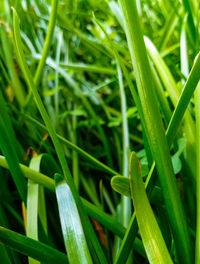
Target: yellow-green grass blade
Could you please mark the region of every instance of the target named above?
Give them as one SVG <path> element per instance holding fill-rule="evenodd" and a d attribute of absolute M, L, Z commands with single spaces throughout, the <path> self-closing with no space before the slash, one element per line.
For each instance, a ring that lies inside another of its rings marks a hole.
<path fill-rule="evenodd" d="M 92 263 L 92 260 L 90 255 L 85 237 L 80 218 L 73 196 L 69 187 L 63 177 L 58 174 L 55 175 L 56 193 L 57 199 L 61 224 L 63 236 L 67 253 L 68 254 L 69 262 L 73 264 Z"/>
<path fill-rule="evenodd" d="M 145 190 L 144 184 L 142 180 L 141 171 L 138 159 L 135 152 L 132 152 L 130 159 L 130 184 L 131 194 L 138 224 L 140 232 L 145 249 L 148 259 L 151 264 L 160 264 L 173 263 L 167 248 L 161 232 L 150 204 Z"/>

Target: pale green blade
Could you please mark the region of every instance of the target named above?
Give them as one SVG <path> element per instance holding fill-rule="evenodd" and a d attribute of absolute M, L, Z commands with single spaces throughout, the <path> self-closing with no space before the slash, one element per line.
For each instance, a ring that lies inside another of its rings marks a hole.
<path fill-rule="evenodd" d="M 56 193 L 60 218 L 63 235 L 64 240 L 66 249 L 68 254 L 69 262 L 73 264 L 93 263 L 88 249 L 88 248 L 81 222 L 77 207 L 74 200 L 73 196 L 69 187 L 65 180 L 58 174 L 55 175 Z"/>

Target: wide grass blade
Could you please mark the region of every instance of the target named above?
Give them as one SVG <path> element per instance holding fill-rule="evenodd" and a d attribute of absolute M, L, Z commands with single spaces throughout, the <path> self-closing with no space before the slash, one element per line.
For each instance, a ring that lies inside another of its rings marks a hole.
<path fill-rule="evenodd" d="M 58 174 L 55 175 L 56 193 L 57 199 L 62 230 L 66 249 L 70 263 L 74 264 L 78 263 L 82 264 L 83 263 L 93 263 L 90 255 L 85 237 L 82 226 L 79 214 L 72 194 L 69 187 L 64 179 Z"/>
<path fill-rule="evenodd" d="M 148 199 L 147 195 L 145 191 L 144 184 L 142 180 L 141 171 L 139 161 L 135 153 L 133 151 L 130 158 L 130 184 L 131 194 L 138 224 L 144 246 L 150 263 L 153 264 L 158 264 L 173 263 L 170 256 L 161 232 Z"/>

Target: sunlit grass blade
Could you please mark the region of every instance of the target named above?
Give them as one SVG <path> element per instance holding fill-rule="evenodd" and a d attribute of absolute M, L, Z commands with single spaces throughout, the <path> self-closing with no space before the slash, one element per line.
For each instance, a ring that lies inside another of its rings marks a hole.
<path fill-rule="evenodd" d="M 130 158 L 130 184 L 131 194 L 138 224 L 141 235 L 147 255 L 150 263 L 153 264 L 164 263 L 162 264 L 169 263 L 173 263 L 170 256 L 161 232 L 148 199 L 147 195 L 145 191 L 144 185 L 142 180 L 141 171 L 138 158 L 133 151 Z"/>
<path fill-rule="evenodd" d="M 85 237 L 82 226 L 79 214 L 76 205 L 69 187 L 64 179 L 58 174 L 56 174 L 55 177 L 56 189 L 56 193 L 59 211 L 60 218 L 62 229 L 65 245 L 69 260 L 69 262 L 73 264 L 78 263 L 82 264 L 83 263 L 93 263 L 90 255 Z"/>

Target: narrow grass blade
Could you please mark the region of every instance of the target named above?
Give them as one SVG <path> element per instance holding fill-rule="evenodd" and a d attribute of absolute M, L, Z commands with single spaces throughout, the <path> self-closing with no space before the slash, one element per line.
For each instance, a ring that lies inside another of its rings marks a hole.
<path fill-rule="evenodd" d="M 38 240 L 38 207 L 39 185 L 30 180 L 28 180 L 28 185 L 27 204 L 27 236 L 33 239 Z M 40 263 L 37 261 L 29 257 L 29 264 L 35 264 Z"/>
<path fill-rule="evenodd" d="M 194 62 L 193 66 L 191 70 L 188 78 L 185 84 L 181 94 L 180 96 L 176 107 L 171 118 L 166 134 L 170 146 L 180 125 L 181 121 L 182 120 L 188 105 L 191 99 L 200 78 L 199 74 L 200 68 L 200 53 L 198 53 Z"/>
<path fill-rule="evenodd" d="M 47 233 L 47 228 L 46 209 L 44 197 L 44 193 L 43 186 L 41 186 L 37 183 L 34 181 L 29 179 L 28 181 L 28 185 L 27 206 L 27 236 L 33 239 L 38 240 L 38 218 L 40 215 L 40 220 L 45 233 Z M 34 170 L 38 172 L 40 171 L 41 160 L 42 162 L 44 155 L 38 155 L 40 156 L 33 157 L 31 160 L 29 167 L 33 170 Z M 36 264 L 39 263 L 35 260 L 29 257 L 29 264 Z"/>
<path fill-rule="evenodd" d="M 114 75 L 116 74 L 116 70 L 115 70 L 111 68 L 107 68 L 107 67 L 105 68 L 94 65 L 77 64 L 73 63 L 67 63 L 69 64 L 64 63 L 60 63 L 60 66 L 64 67 L 62 68 L 67 68 L 72 69 L 76 71 L 94 72 L 101 74 Z"/>
<path fill-rule="evenodd" d="M 17 146 L 11 142 L 15 142 L 13 131 L 10 131 L 11 127 L 5 123 L 10 121 L 8 119 L 8 121 L 4 119 L 7 115 L 5 114 L 6 108 L 5 110 L 5 106 L 1 92 L 0 93 L 0 114 L 1 112 L 0 119 L 0 147 L 7 160 L 11 174 L 15 183 L 20 196 L 22 200 L 26 203 L 26 193 L 27 189 L 26 182 L 24 178 L 23 174 L 19 166 L 19 162 L 15 147 Z"/>
<path fill-rule="evenodd" d="M 71 192 L 69 187 L 66 182 L 58 173 L 55 177 L 56 193 L 62 230 L 66 249 L 70 263 L 74 264 L 78 263 L 82 264 L 83 263 L 92 263 L 92 261 L 88 248 L 81 222 L 77 208 Z"/>
<path fill-rule="evenodd" d="M 0 239 L 2 243 L 11 248 L 27 256 L 30 256 L 35 259 L 42 262 L 52 264 L 58 263 L 59 264 L 68 263 L 68 261 L 67 256 L 63 253 L 53 248 L 48 246 L 45 244 L 26 237 L 26 236 L 20 234 L 10 230 L 3 227 L 0 227 Z"/>
<path fill-rule="evenodd" d="M 35 74 L 34 81 L 36 88 L 39 84 L 43 73 L 43 71 L 48 53 L 49 52 L 52 40 L 55 27 L 56 21 L 57 9 L 59 0 L 52 0 L 51 11 L 48 30 L 44 45 L 44 48 L 43 48 L 41 60 L 40 60 Z"/>
<path fill-rule="evenodd" d="M 197 136 L 196 143 L 197 159 L 196 178 L 196 205 L 197 203 L 196 208 L 197 212 L 196 213 L 196 236 L 195 255 L 195 262 L 196 264 L 200 263 L 200 161 L 200 136 L 199 138 L 200 132 L 200 84 L 199 82 L 195 95 L 195 104 L 196 124 L 196 132 Z"/>
<path fill-rule="evenodd" d="M 13 48 L 8 37 L 8 32 L 7 34 L 6 30 L 2 24 L 0 22 L 0 27 L 2 44 L 6 61 L 7 66 L 10 76 L 11 76 L 12 84 L 13 91 L 15 95 L 20 107 L 23 107 L 25 103 L 25 95 L 22 84 L 21 83 L 18 76 L 12 56 L 13 56 Z"/>
<path fill-rule="evenodd" d="M 81 148 L 74 144 L 70 141 L 63 137 L 57 134 L 57 136 L 60 140 L 63 143 L 71 149 L 76 151 L 82 157 L 86 160 L 87 160 L 93 164 L 98 168 L 99 168 L 104 171 L 111 175 L 115 175 L 119 173 L 118 172 L 98 160 L 93 156 Z M 22 115 L 26 118 L 31 121 L 39 127 L 44 128 L 42 129 L 47 130 L 47 127 L 42 124 L 38 121 L 30 116 L 26 115 Z"/>
<path fill-rule="evenodd" d="M 142 179 L 140 166 L 139 161 L 135 153 L 133 152 L 130 158 L 130 179 L 131 193 L 135 210 L 137 220 L 142 239 L 150 264 L 158 264 L 173 263 L 170 256 L 164 240 L 150 204 L 145 191 L 144 185 Z"/>

